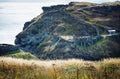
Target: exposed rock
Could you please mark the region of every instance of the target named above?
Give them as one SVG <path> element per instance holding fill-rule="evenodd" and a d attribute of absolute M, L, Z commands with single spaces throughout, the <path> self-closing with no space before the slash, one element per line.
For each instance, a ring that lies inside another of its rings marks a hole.
<path fill-rule="evenodd" d="M 112 57 L 119 57 L 120 55 L 118 52 L 120 52 L 120 44 L 118 41 L 114 41 L 110 40 L 110 38 L 103 39 L 99 36 L 102 34 L 107 34 L 107 30 L 112 29 L 119 30 L 120 28 L 120 23 L 119 25 L 120 19 L 120 2 L 116 2 L 108 3 L 98 4 L 83 2 L 72 2 L 68 4 L 70 5 L 62 5 L 47 7 L 43 7 L 43 13 L 35 18 L 31 21 L 30 22 L 26 22 L 23 31 L 16 36 L 16 38 L 15 42 L 21 49 L 25 51 L 30 52 L 35 55 L 41 59 L 58 59 L 77 58 L 81 58 L 91 60 L 98 60 L 102 58 Z M 69 41 L 66 37 L 67 40 L 61 38 L 61 36 L 71 36 L 73 41 Z M 118 37 L 120 36 L 115 36 Z M 85 38 L 88 37 L 90 38 Z M 114 56 L 113 55 L 114 52 Z"/>
<path fill-rule="evenodd" d="M 3 55 L 7 54 L 11 52 L 19 50 L 19 47 L 17 46 L 6 44 L 0 44 L 0 56 Z"/>
<path fill-rule="evenodd" d="M 32 23 L 30 20 L 28 23 L 27 21 L 24 25 L 23 31 L 24 30 Z"/>

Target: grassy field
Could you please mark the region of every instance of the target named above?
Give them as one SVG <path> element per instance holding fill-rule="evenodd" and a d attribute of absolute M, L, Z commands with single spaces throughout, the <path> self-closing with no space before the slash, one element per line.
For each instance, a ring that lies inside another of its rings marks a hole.
<path fill-rule="evenodd" d="M 43 60 L 45 61 L 39 60 L 31 60 L 17 59 L 9 57 L 0 57 L 0 79 L 120 79 L 120 59 L 107 59 L 100 61 L 93 61 L 95 62 L 89 61 L 85 61 L 76 59 L 64 60 Z"/>

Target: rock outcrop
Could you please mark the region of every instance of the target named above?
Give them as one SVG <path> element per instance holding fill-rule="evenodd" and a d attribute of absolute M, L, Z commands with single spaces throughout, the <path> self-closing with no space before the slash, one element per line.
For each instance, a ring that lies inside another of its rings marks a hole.
<path fill-rule="evenodd" d="M 19 49 L 19 47 L 13 45 L 7 44 L 0 44 L 0 56 L 5 55 L 11 52 L 18 51 Z"/>
<path fill-rule="evenodd" d="M 120 19 L 120 2 L 105 3 L 101 4 L 96 4 L 84 2 L 72 2 L 68 4 L 70 5 L 62 5 L 47 7 L 43 7 L 43 13 L 32 20 L 30 21 L 25 23 L 23 31 L 16 36 L 15 44 L 25 51 L 30 52 L 35 55 L 41 59 L 60 59 L 77 58 L 81 58 L 91 60 L 98 60 L 102 58 L 111 57 L 119 57 L 120 56 L 119 52 L 120 52 L 119 46 L 120 48 L 120 43 L 117 41 L 110 40 L 111 37 L 104 39 L 100 36 L 103 34 L 107 34 L 107 30 L 113 29 L 118 30 L 120 29 L 120 23 L 119 25 Z M 68 37 L 64 39 L 60 37 Z M 107 46 L 109 45 L 113 44 L 112 45 L 114 46 Z M 116 35 L 116 37 L 120 37 L 118 36 Z M 113 56 L 113 52 L 115 55 Z M 112 47 L 115 46 L 117 47 Z"/>

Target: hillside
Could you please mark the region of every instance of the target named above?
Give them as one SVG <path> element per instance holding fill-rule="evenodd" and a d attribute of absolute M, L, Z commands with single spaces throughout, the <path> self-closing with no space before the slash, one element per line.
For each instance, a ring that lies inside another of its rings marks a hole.
<path fill-rule="evenodd" d="M 20 50 L 18 46 L 7 44 L 0 44 L 0 56 L 7 55 L 5 54 L 10 54 L 10 52 L 19 51 Z"/>
<path fill-rule="evenodd" d="M 32 59 L 36 60 L 39 59 L 35 56 L 29 53 L 25 52 L 23 52 L 23 51 L 19 49 L 20 48 L 14 45 L 6 44 L 0 44 L 0 56 L 3 57 L 9 57 L 18 58 L 30 60 Z"/>
<path fill-rule="evenodd" d="M 106 37 L 107 38 L 102 37 L 102 35 L 108 35 L 108 30 L 115 30 L 118 34 L 120 30 L 120 2 L 116 0 L 116 2 L 97 4 L 85 2 L 72 2 L 67 5 L 59 5 L 47 7 L 43 7 L 43 13 L 39 15 L 30 21 L 25 23 L 24 26 L 23 31 L 16 36 L 15 44 L 20 47 L 23 51 L 29 52 L 38 57 L 41 59 L 62 59 L 77 58 L 89 60 L 99 60 L 103 58 L 116 57 L 120 57 L 120 42 L 117 40 L 120 40 L 120 36 L 119 34 Z"/>
<path fill-rule="evenodd" d="M 0 79 L 120 79 L 120 59 L 106 59 L 102 61 L 94 62 L 80 60 L 76 59 L 64 60 L 49 60 L 41 61 L 29 60 L 17 59 L 2 57 L 0 57 Z"/>

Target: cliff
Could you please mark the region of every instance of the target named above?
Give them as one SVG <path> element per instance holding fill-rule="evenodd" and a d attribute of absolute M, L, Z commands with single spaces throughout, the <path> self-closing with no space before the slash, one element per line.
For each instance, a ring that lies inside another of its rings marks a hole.
<path fill-rule="evenodd" d="M 43 7 L 43 13 L 39 15 L 32 20 L 28 22 L 26 22 L 24 26 L 23 31 L 16 36 L 15 44 L 21 48 L 23 50 L 31 53 L 37 56 L 38 58 L 43 59 L 60 59 L 77 58 L 81 58 L 89 60 L 98 60 L 103 58 L 114 57 L 120 57 L 120 53 L 119 55 L 120 49 L 120 42 L 115 39 L 120 39 L 119 34 L 109 36 L 108 34 L 108 30 L 114 30 L 119 33 L 120 26 L 119 21 L 120 23 L 120 2 L 116 2 L 99 4 L 95 4 L 86 2 L 72 2 L 67 5 L 59 5 L 48 7 Z M 101 37 L 106 34 L 106 38 Z"/>

